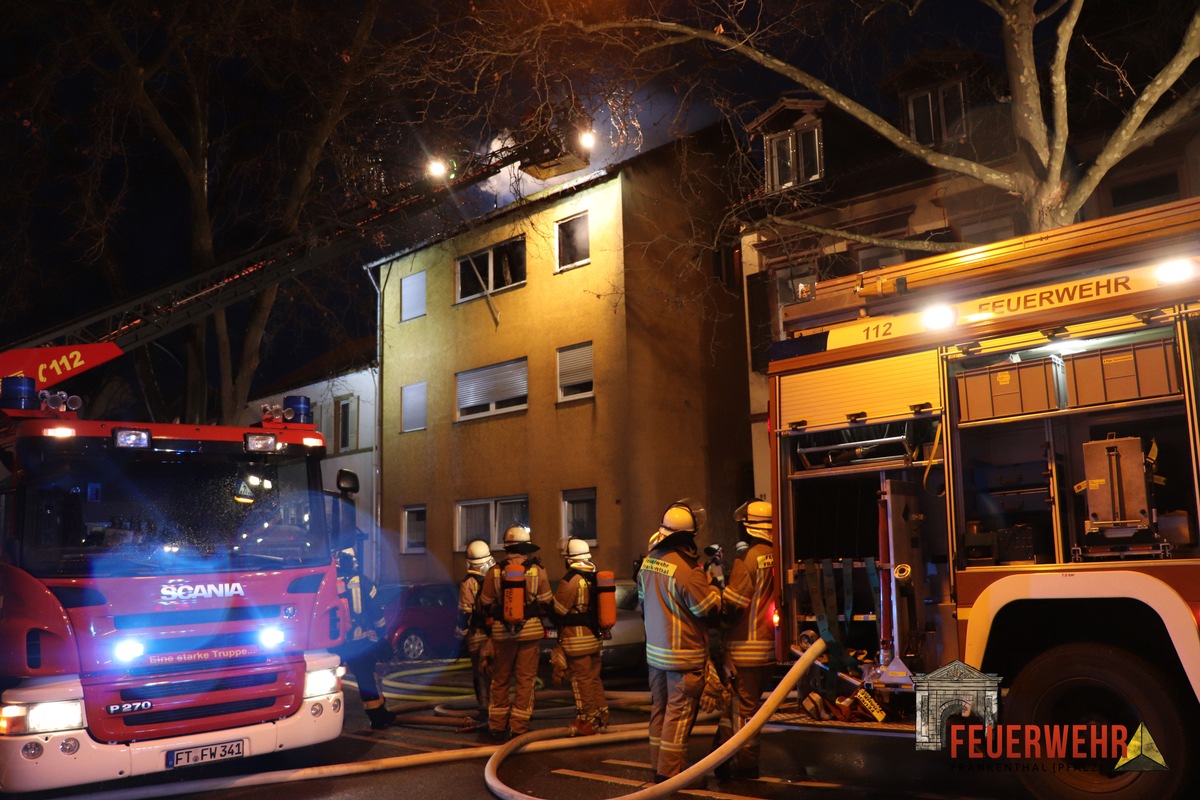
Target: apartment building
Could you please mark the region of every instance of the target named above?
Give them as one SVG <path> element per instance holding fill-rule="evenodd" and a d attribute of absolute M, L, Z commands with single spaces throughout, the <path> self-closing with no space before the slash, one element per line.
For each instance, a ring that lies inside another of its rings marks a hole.
<path fill-rule="evenodd" d="M 732 514 L 750 488 L 745 332 L 739 279 L 729 271 L 733 262 L 696 243 L 696 230 L 722 210 L 720 197 L 682 196 L 679 177 L 686 145 L 677 142 L 540 193 L 392 259 L 381 268 L 382 322 L 380 477 L 382 531 L 395 533 L 402 579 L 431 579 L 460 573 L 466 544 L 484 538 L 500 551 L 503 532 L 512 523 L 528 524 L 552 575 L 561 571 L 561 544 L 571 536 L 589 540 L 600 567 L 626 578 L 670 502 L 687 497 L 705 507 L 710 521 L 700 540 L 734 541 Z M 686 157 L 694 169 L 698 146 L 693 141 Z"/>

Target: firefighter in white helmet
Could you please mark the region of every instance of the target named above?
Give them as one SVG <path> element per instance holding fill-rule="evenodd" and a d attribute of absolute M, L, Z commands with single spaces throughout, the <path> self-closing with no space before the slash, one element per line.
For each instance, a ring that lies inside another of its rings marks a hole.
<path fill-rule="evenodd" d="M 646 632 L 646 650 L 652 706 L 649 732 L 650 756 L 655 782 L 661 782 L 683 771 L 689 736 L 697 714 L 699 700 L 704 688 L 708 649 L 708 624 L 719 616 L 721 605 L 719 592 L 709 581 L 700 565 L 695 538 L 703 522 L 703 512 L 692 502 L 683 499 L 667 508 L 659 528 L 649 539 L 649 551 L 638 572 L 638 593 L 642 601 Z"/>
<path fill-rule="evenodd" d="M 563 651 L 576 705 L 576 717 L 570 726 L 572 735 L 591 735 L 607 728 L 609 711 L 605 699 L 601 676 L 601 646 L 603 633 L 600 629 L 595 565 L 587 541 L 572 537 L 567 542 L 564 553 L 567 571 L 556 587 L 551 616 L 559 631 L 559 646 Z"/>
<path fill-rule="evenodd" d="M 774 619 L 775 562 L 771 503 L 756 500 L 745 504 L 734 514 L 742 529 L 738 538 L 748 547 L 734 560 L 728 582 L 722 593 L 726 633 L 724 637 L 732 695 L 729 708 L 718 727 L 717 745 L 726 740 L 739 730 L 761 707 L 763 690 L 771 678 L 775 661 Z M 728 761 L 718 767 L 716 773 L 718 779 L 757 778 L 759 774 L 759 737 L 754 736 Z"/>
<path fill-rule="evenodd" d="M 468 544 L 466 551 L 467 573 L 460 584 L 458 605 L 459 617 L 457 635 L 464 640 L 466 650 L 471 661 L 474 689 L 478 707 L 477 723 L 484 726 L 488 719 L 493 650 L 490 640 L 490 622 L 478 602 L 480 591 L 486 574 L 495 563 L 489 543 L 482 540 L 474 540 Z"/>
<path fill-rule="evenodd" d="M 526 525 L 513 524 L 504 533 L 505 562 L 493 566 L 486 575 L 479 596 L 480 607 L 493 619 L 491 630 L 494 658 L 487 735 L 495 741 L 527 733 L 534 706 L 534 685 L 538 664 L 539 644 L 545 632 L 541 618 L 550 608 L 554 598 L 548 577 L 534 554 L 540 549 L 531 539 L 530 529 Z M 521 619 L 514 619 L 511 606 L 506 615 L 505 601 L 519 594 L 521 601 L 515 612 Z M 505 579 L 505 572 L 519 574 L 523 568 L 523 579 L 514 583 Z"/>

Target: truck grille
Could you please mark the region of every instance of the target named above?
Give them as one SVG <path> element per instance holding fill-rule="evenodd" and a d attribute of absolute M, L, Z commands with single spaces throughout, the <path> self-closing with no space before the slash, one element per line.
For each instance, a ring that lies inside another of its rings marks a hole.
<path fill-rule="evenodd" d="M 213 664 L 209 669 L 197 669 L 194 665 L 188 673 L 170 669 L 157 673 L 140 669 L 138 675 L 124 674 L 115 679 L 85 682 L 85 700 L 90 732 L 95 739 L 104 742 L 131 742 L 261 723 L 284 718 L 295 712 L 301 703 L 305 668 L 303 659 L 252 664 Z M 150 708 L 137 708 L 137 703 L 148 703 Z"/>

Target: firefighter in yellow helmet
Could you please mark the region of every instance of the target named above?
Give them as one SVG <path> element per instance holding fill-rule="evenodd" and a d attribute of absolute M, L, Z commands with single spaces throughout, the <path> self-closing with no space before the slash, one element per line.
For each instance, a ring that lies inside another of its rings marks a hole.
<path fill-rule="evenodd" d="M 479 597 L 480 606 L 493 620 L 491 631 L 494 655 L 488 725 L 488 737 L 498 740 L 527 733 L 534 706 L 534 685 L 538 664 L 539 644 L 545 633 L 541 618 L 554 602 L 549 580 L 535 554 L 540 548 L 531 541 L 530 529 L 523 525 L 511 525 L 504 533 L 505 562 L 491 567 L 485 576 Z M 512 613 L 506 614 L 505 593 L 517 590 L 510 583 L 506 588 L 505 573 L 508 567 L 523 567 L 523 581 L 516 582 L 524 600 L 515 611 L 522 619 L 515 620 Z"/>
<path fill-rule="evenodd" d="M 642 601 L 646 632 L 646 650 L 652 706 L 649 733 L 650 750 L 655 782 L 661 782 L 683 771 L 688 742 L 704 687 L 708 650 L 708 625 L 719 616 L 721 606 L 720 593 L 709 581 L 700 565 L 695 537 L 703 522 L 703 512 L 688 500 L 673 503 L 666 511 L 660 527 L 650 537 L 648 555 L 643 559 L 638 575 L 638 594 Z"/>
<path fill-rule="evenodd" d="M 734 560 L 728 582 L 722 593 L 726 648 L 732 695 L 728 710 L 718 725 L 717 744 L 725 741 L 740 729 L 761 707 L 763 690 L 771 678 L 775 661 L 774 620 L 774 543 L 772 533 L 772 505 L 763 501 L 750 501 L 734 513 L 742 528 L 738 538 L 748 546 Z M 731 759 L 716 769 L 717 779 L 757 778 L 759 774 L 759 742 L 756 734 Z"/>
<path fill-rule="evenodd" d="M 474 540 L 467 545 L 466 556 L 468 567 L 467 573 L 459 586 L 459 599 L 458 603 L 459 619 L 456 633 L 463 639 L 471 663 L 474 688 L 478 709 L 477 722 L 483 726 L 488 720 L 493 651 L 490 642 L 490 622 L 479 604 L 478 599 L 486 574 L 495 563 L 489 543 L 482 540 Z"/>
<path fill-rule="evenodd" d="M 379 643 L 385 639 L 385 618 L 374 583 L 359 571 L 357 560 L 352 550 L 342 550 L 337 557 L 339 595 L 347 602 L 352 627 L 336 650 L 355 678 L 363 705 L 373 729 L 383 729 L 395 723 L 395 714 L 387 709 L 376 671 L 376 654 Z"/>
<path fill-rule="evenodd" d="M 555 592 L 551 617 L 559 631 L 559 646 L 563 651 L 576 705 L 576 717 L 570 726 L 572 735 L 591 735 L 607 728 L 609 712 L 601 679 L 601 646 L 603 633 L 600 629 L 596 583 L 596 567 L 592 560 L 588 542 L 572 537 L 566 544 L 565 555 L 567 572 L 560 581 Z"/>

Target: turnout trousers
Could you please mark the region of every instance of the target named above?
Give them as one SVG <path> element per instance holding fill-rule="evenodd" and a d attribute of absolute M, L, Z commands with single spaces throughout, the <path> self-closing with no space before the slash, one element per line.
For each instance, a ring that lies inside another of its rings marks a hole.
<path fill-rule="evenodd" d="M 657 779 L 671 777 L 683 771 L 689 739 L 698 711 L 698 702 L 704 687 L 703 669 L 681 671 L 665 670 L 650 666 L 648 670 L 652 706 L 649 730 L 650 758 Z"/>
<path fill-rule="evenodd" d="M 493 644 L 495 653 L 489 707 L 489 729 L 495 733 L 503 733 L 506 728 L 515 736 L 527 732 L 534 705 L 534 685 L 538 664 L 539 640 L 522 641 L 510 639 L 494 639 Z"/>
<path fill-rule="evenodd" d="M 719 722 L 716 740 L 718 745 L 729 739 L 746 724 L 763 705 L 762 692 L 773 672 L 773 664 L 758 666 L 736 666 L 732 682 L 732 689 L 729 709 Z M 759 736 L 755 733 L 729 762 L 733 770 L 752 773 L 757 770 L 759 759 Z"/>

